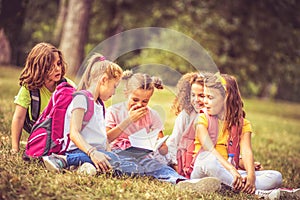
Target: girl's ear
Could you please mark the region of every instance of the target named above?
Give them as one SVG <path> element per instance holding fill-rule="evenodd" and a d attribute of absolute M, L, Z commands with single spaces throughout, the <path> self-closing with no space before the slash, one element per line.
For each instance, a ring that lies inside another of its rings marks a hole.
<path fill-rule="evenodd" d="M 102 85 L 105 84 L 108 80 L 108 76 L 106 74 L 102 74 L 104 75 L 100 78 L 100 82 Z"/>

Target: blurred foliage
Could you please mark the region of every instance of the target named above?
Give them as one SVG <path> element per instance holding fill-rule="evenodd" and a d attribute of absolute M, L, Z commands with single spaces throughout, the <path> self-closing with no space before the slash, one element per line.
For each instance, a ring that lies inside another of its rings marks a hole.
<path fill-rule="evenodd" d="M 159 1 L 151 0 L 142 0 L 138 1 L 132 0 L 104 0 L 93 2 L 90 21 L 88 41 L 85 46 L 86 55 L 98 44 L 109 37 L 123 31 L 141 27 L 162 27 L 176 30 L 192 38 L 204 47 L 217 65 L 222 73 L 229 73 L 237 77 L 243 95 L 275 98 L 296 101 L 300 101 L 300 58 L 300 13 L 300 1 L 290 0 L 266 0 L 262 1 L 240 0 L 232 0 L 224 2 L 215 0 L 206 1 L 188 0 Z M 59 0 L 52 1 L 42 0 L 37 1 L 31 0 L 0 0 L 1 4 L 0 11 L 0 27 L 4 27 L 13 48 L 13 64 L 23 65 L 26 54 L 35 43 L 42 41 L 51 42 L 52 36 L 55 26 L 55 21 L 58 14 Z M 118 59 L 118 63 L 125 68 L 130 68 L 147 63 L 159 63 L 170 67 L 181 73 L 189 72 L 194 68 L 185 60 L 177 55 L 164 51 L 149 49 L 142 49 L 124 55 Z M 168 38 L 164 35 L 159 35 L 160 39 Z M 179 40 L 173 45 L 182 45 Z M 117 43 L 111 45 L 118 47 Z M 6 8 L 10 8 L 9 13 Z"/>

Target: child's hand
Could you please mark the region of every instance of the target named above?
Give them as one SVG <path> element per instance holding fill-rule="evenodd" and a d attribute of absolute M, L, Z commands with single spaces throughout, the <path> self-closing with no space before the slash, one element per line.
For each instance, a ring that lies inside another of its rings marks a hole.
<path fill-rule="evenodd" d="M 255 171 L 263 170 L 263 167 L 261 163 L 256 161 L 255 160 L 254 165 Z M 239 165 L 239 169 L 244 170 L 245 170 L 245 165 L 244 167 L 243 159 L 240 159 Z"/>
<path fill-rule="evenodd" d="M 168 152 L 168 147 L 165 142 L 164 142 L 158 150 L 161 155 L 166 155 Z"/>
<path fill-rule="evenodd" d="M 263 167 L 260 162 L 254 162 L 254 166 L 256 171 L 263 170 Z"/>
<path fill-rule="evenodd" d="M 11 155 L 12 154 L 17 154 L 19 151 L 19 149 L 13 148 L 10 150 Z"/>
<path fill-rule="evenodd" d="M 244 186 L 243 179 L 236 169 L 236 168 L 232 166 L 232 167 L 229 171 L 233 176 L 234 180 L 233 182 L 233 186 L 234 190 L 238 191 L 242 190 Z"/>
<path fill-rule="evenodd" d="M 105 154 L 101 152 L 97 151 L 93 151 L 90 156 L 91 159 L 95 165 L 95 166 L 97 170 L 98 171 L 103 173 L 108 171 L 112 169 L 112 167 L 109 162 L 108 160 L 112 159 L 111 158 Z"/>
<path fill-rule="evenodd" d="M 249 193 L 247 194 L 252 194 L 254 193 L 256 189 L 255 184 L 255 177 L 244 177 L 243 180 L 243 187 L 242 192 Z"/>
<path fill-rule="evenodd" d="M 131 107 L 129 111 L 129 116 L 131 121 L 134 122 L 138 121 L 138 120 L 146 115 L 148 111 L 148 108 L 146 107 L 141 107 L 137 105 L 135 105 Z"/>

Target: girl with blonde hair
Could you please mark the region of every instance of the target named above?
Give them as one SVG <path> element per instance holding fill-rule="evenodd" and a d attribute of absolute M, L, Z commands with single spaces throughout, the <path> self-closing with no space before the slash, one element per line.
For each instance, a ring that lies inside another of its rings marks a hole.
<path fill-rule="evenodd" d="M 71 166 L 79 166 L 86 162 L 94 165 L 99 172 L 105 172 L 111 170 L 113 166 L 117 166 L 115 159 L 111 160 L 115 155 L 110 152 L 110 148 L 107 139 L 105 127 L 105 109 L 103 101 L 110 99 L 114 94 L 122 76 L 123 71 L 117 64 L 105 59 L 105 57 L 100 54 L 96 53 L 89 59 L 87 67 L 78 86 L 78 91 L 85 90 L 90 93 L 94 101 L 94 112 L 92 117 L 82 130 L 84 113 L 88 110 L 88 102 L 86 97 L 82 94 L 78 94 L 74 96 L 72 101 L 68 107 L 65 118 L 64 127 L 64 135 L 67 136 L 69 134 L 71 141 L 67 148 L 66 155 L 57 155 L 53 154 L 49 156 L 44 156 L 43 161 L 47 169 L 53 171 L 60 171 Z"/>

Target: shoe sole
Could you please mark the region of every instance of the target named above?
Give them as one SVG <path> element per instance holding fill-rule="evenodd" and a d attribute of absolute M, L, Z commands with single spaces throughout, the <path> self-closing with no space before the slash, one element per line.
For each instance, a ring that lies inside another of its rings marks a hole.
<path fill-rule="evenodd" d="M 185 189 L 192 190 L 199 193 L 212 193 L 220 190 L 221 188 L 221 181 L 218 179 L 214 177 L 207 177 L 199 179 L 199 181 L 194 183 L 192 182 L 186 181 L 182 181 L 177 184 L 180 189 Z"/>
<path fill-rule="evenodd" d="M 280 191 L 280 198 L 287 199 L 300 199 L 300 190 L 292 191 L 287 191 L 284 190 Z"/>
<path fill-rule="evenodd" d="M 43 162 L 45 166 L 48 171 L 56 172 L 60 172 L 60 169 L 59 169 L 50 161 L 48 156 L 46 157 L 42 157 Z"/>

